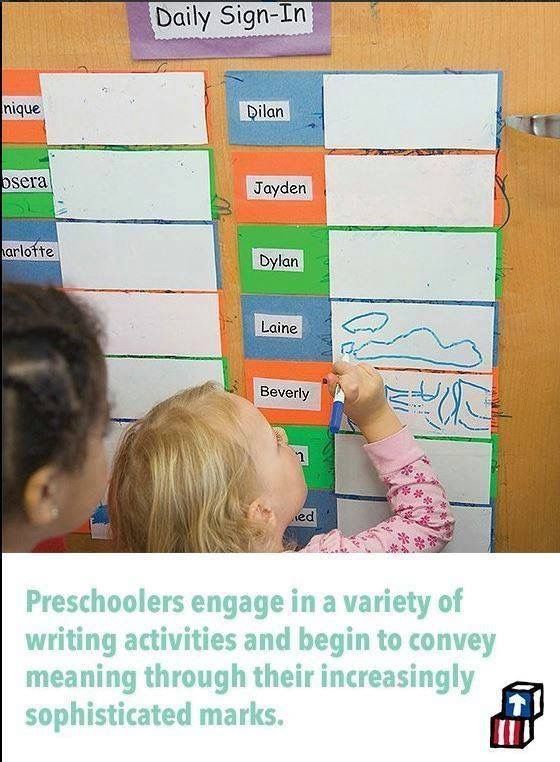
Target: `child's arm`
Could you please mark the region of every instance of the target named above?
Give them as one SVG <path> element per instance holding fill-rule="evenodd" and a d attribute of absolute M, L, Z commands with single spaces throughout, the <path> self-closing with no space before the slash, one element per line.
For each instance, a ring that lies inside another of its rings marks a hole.
<path fill-rule="evenodd" d="M 338 530 L 314 538 L 303 550 L 310 552 L 439 552 L 452 537 L 454 521 L 445 493 L 430 465 L 429 461 L 408 430 L 403 427 L 385 399 L 383 382 L 377 371 L 366 365 L 353 366 L 346 363 L 335 363 L 334 370 L 338 375 L 330 374 L 327 378 L 331 394 L 338 383 L 344 389 L 346 401 L 345 410 L 350 418 L 357 424 L 368 443 L 363 446 L 369 458 L 387 488 L 387 499 L 395 514 L 389 519 L 350 538 L 344 538 Z"/>

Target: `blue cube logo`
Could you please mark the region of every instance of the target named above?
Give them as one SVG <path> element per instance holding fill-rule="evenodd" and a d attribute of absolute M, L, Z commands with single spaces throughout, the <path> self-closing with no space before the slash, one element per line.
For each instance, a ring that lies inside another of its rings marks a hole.
<path fill-rule="evenodd" d="M 541 716 L 543 712 L 543 685 L 539 683 L 530 683 L 518 681 L 507 686 L 503 689 L 502 696 L 502 712 L 505 717 L 513 719 L 535 719 Z"/>

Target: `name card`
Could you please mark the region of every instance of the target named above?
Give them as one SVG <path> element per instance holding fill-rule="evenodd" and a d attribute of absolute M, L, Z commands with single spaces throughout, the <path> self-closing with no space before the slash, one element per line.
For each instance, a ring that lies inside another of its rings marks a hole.
<path fill-rule="evenodd" d="M 282 249 L 252 248 L 252 257 L 253 269 L 257 270 L 285 272 L 304 272 L 304 251 L 300 249 Z"/>
<path fill-rule="evenodd" d="M 246 179 L 247 199 L 298 201 L 305 200 L 313 200 L 313 194 L 312 178 L 307 176 L 248 175 Z"/>
<path fill-rule="evenodd" d="M 295 445 L 291 444 L 290 446 L 298 456 L 300 460 L 301 465 L 305 466 L 309 465 L 309 450 L 308 446 L 304 445 Z"/>
<path fill-rule="evenodd" d="M 254 403 L 257 407 L 281 409 L 294 409 L 318 411 L 321 409 L 321 384 L 316 382 L 294 381 L 279 379 L 259 378 L 253 378 Z"/>
<path fill-rule="evenodd" d="M 302 316 L 294 315 L 268 315 L 259 313 L 255 313 L 254 317 L 255 331 L 255 335 L 259 337 L 268 336 L 281 337 L 297 339 L 301 339 L 303 335 L 303 320 Z"/>
<path fill-rule="evenodd" d="M 315 508 L 304 508 L 300 513 L 296 515 L 290 524 L 290 526 L 302 526 L 317 527 L 317 512 Z"/>
<path fill-rule="evenodd" d="M 33 192 L 52 192 L 51 183 L 49 170 L 32 170 L 25 169 L 21 170 L 4 170 L 2 176 L 2 193 L 24 192 L 28 193 Z"/>
<path fill-rule="evenodd" d="M 241 121 L 253 121 L 262 122 L 271 121 L 273 122 L 284 121 L 290 122 L 290 105 L 289 101 L 239 101 L 239 112 Z"/>
<path fill-rule="evenodd" d="M 42 99 L 40 96 L 24 95 L 19 95 L 15 96 L 2 96 L 2 120 L 6 121 L 37 120 L 43 120 L 44 116 Z"/>
<path fill-rule="evenodd" d="M 20 260 L 29 261 L 59 261 L 59 251 L 57 242 L 43 241 L 6 241 L 2 240 L 2 260 L 16 261 Z"/>

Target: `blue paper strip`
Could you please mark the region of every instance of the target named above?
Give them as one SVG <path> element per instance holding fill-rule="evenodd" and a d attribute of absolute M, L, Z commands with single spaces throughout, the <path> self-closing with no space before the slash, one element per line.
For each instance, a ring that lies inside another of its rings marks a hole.
<path fill-rule="evenodd" d="M 226 86 L 230 143 L 244 145 L 289 145 L 293 146 L 310 145 L 319 146 L 324 144 L 322 88 L 323 84 L 323 72 L 266 71 L 230 71 L 226 73 Z M 253 104 L 250 110 L 248 104 Z"/>
<path fill-rule="evenodd" d="M 298 548 L 304 547 L 315 535 L 329 532 L 337 527 L 337 502 L 334 493 L 326 491 L 309 491 L 305 506 L 295 520 L 294 525 L 290 525 L 285 534 L 285 539 L 289 542 L 295 542 Z"/>
<path fill-rule="evenodd" d="M 60 264 L 58 256 L 56 225 L 54 221 L 30 221 L 13 219 L 15 220 L 3 220 L 2 231 L 2 282 L 24 282 L 45 285 L 62 286 L 62 280 Z"/>
<path fill-rule="evenodd" d="M 331 322 L 330 303 L 328 297 L 304 297 L 244 295 L 242 299 L 245 357 L 269 359 L 331 361 L 332 357 Z"/>

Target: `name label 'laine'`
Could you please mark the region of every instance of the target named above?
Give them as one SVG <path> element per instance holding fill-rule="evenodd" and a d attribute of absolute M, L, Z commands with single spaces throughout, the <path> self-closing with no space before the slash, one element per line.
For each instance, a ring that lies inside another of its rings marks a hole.
<path fill-rule="evenodd" d="M 255 336 L 260 337 L 279 337 L 301 339 L 303 335 L 303 317 L 300 315 L 276 315 L 255 313 L 254 317 L 255 325 Z"/>
<path fill-rule="evenodd" d="M 2 260 L 59 261 L 59 251 L 57 242 L 33 241 L 2 241 Z"/>
<path fill-rule="evenodd" d="M 312 176 L 288 176 L 276 175 L 270 176 L 260 175 L 254 176 L 248 175 L 246 179 L 247 200 L 281 200 L 290 201 L 313 200 Z"/>
<path fill-rule="evenodd" d="M 44 170 L 5 170 L 2 175 L 2 192 L 51 192 L 51 188 L 50 173 L 48 169 Z"/>
<path fill-rule="evenodd" d="M 306 526 L 317 527 L 317 516 L 315 508 L 304 508 L 300 513 L 296 515 L 290 524 L 290 526 Z"/>
<path fill-rule="evenodd" d="M 299 458 L 302 466 L 307 466 L 309 463 L 309 450 L 308 446 L 290 445 Z"/>
<path fill-rule="evenodd" d="M 321 411 L 321 384 L 316 382 L 261 378 L 254 377 L 253 381 L 254 403 L 257 407 L 292 410 L 297 409 L 315 411 Z"/>
<path fill-rule="evenodd" d="M 249 121 L 260 122 L 286 122 L 290 121 L 290 105 L 289 101 L 240 101 L 239 106 L 240 120 L 245 122 Z"/>
<path fill-rule="evenodd" d="M 252 248 L 252 264 L 254 270 L 259 270 L 289 272 L 304 272 L 304 250 L 288 249 Z"/>
<path fill-rule="evenodd" d="M 41 96 L 29 96 L 19 95 L 17 96 L 2 96 L 2 120 L 11 121 L 32 120 L 39 121 L 44 120 L 44 116 L 42 100 Z"/>

